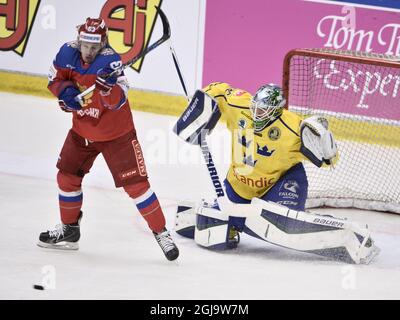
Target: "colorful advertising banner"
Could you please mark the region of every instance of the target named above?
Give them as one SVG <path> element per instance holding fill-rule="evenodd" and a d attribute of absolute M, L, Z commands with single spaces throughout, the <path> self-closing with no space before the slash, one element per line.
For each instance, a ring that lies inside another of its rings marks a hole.
<path fill-rule="evenodd" d="M 395 8 L 400 9 L 400 1 L 396 0 L 324 0 L 327 1 L 333 2 L 333 1 L 346 3 L 350 3 L 355 5 L 366 6 L 375 6 L 381 9 L 386 8 Z"/>
<path fill-rule="evenodd" d="M 13 0 L 5 3 L 0 2 L 0 14 L 3 18 L 0 27 L 0 51 L 6 51 L 11 50 L 21 56 L 23 56 L 36 15 L 40 4 L 40 0 L 26 1 L 19 1 Z"/>
<path fill-rule="evenodd" d="M 282 80 L 283 61 L 286 53 L 290 50 L 296 48 L 325 48 L 343 50 L 352 50 L 382 53 L 393 55 L 400 55 L 400 10 L 385 8 L 385 12 L 377 9 L 362 8 L 335 1 L 318 1 L 284 0 L 274 1 L 254 0 L 250 1 L 232 0 L 207 1 L 206 14 L 203 85 L 216 81 L 228 82 L 234 86 L 254 92 L 260 85 L 271 82 L 280 84 Z"/>
<path fill-rule="evenodd" d="M 308 56 L 308 52 L 303 55 L 302 50 L 290 57 L 289 64 L 289 104 L 291 108 L 304 108 L 314 110 L 321 110 L 360 116 L 377 119 L 394 120 L 400 121 L 399 95 L 400 77 L 400 68 L 391 67 L 397 63 L 378 62 L 374 65 L 362 60 L 362 57 L 342 55 L 328 56 L 323 53 L 319 56 L 312 52 Z M 348 60 L 340 60 L 345 56 Z"/>
<path fill-rule="evenodd" d="M 181 69 L 186 79 L 188 87 L 191 93 L 201 84 L 202 52 L 205 2 L 198 0 L 183 1 L 157 0 L 67 0 L 0 0 L 0 70 L 38 75 L 42 76 L 46 75 L 53 60 L 62 45 L 77 38 L 77 26 L 85 22 L 87 17 L 102 17 L 109 28 L 109 43 L 120 55 L 124 63 L 134 58 L 144 49 L 150 46 L 163 35 L 163 27 L 155 7 L 160 7 L 168 18 L 171 29 L 171 40 L 180 59 Z M 126 73 L 131 84 L 134 88 L 178 94 L 182 94 L 182 90 L 168 44 L 164 43 L 144 57 L 138 60 Z"/>

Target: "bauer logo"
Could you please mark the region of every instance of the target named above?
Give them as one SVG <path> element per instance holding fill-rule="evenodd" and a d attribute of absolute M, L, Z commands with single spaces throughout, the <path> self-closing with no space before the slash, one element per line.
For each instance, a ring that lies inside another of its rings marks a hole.
<path fill-rule="evenodd" d="M 185 123 L 186 121 L 190 116 L 195 109 L 199 101 L 200 100 L 196 97 L 192 104 L 191 105 L 185 113 L 182 118 L 182 119 Z"/>
<path fill-rule="evenodd" d="M 123 64 L 134 58 L 144 49 L 148 46 L 157 18 L 157 13 L 155 6 L 161 7 L 161 0 L 137 0 L 136 5 L 134 0 L 107 0 L 101 10 L 100 17 L 103 18 L 109 29 L 109 40 L 110 44 L 121 56 Z M 143 57 L 130 67 L 139 73 L 143 62 Z"/>
<path fill-rule="evenodd" d="M 22 57 L 24 54 L 36 15 L 40 4 L 40 0 L 8 0 L 0 2 L 0 15 L 1 19 L 0 28 L 0 51 L 13 51 Z"/>
<path fill-rule="evenodd" d="M 344 223 L 330 219 L 319 218 L 315 218 L 313 221 L 313 223 L 322 224 L 320 225 L 325 225 L 338 228 L 342 228 L 344 227 Z"/>

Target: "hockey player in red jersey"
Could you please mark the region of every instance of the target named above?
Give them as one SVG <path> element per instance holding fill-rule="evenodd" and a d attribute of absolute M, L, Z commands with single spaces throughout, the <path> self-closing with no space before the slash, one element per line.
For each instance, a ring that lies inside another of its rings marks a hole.
<path fill-rule="evenodd" d="M 82 217 L 81 209 L 83 197 L 81 186 L 83 178 L 89 171 L 98 155 L 102 154 L 113 176 L 116 187 L 122 187 L 134 201 L 139 211 L 148 224 L 168 260 L 175 260 L 180 254 L 165 226 L 165 219 L 157 197 L 150 187 L 142 152 L 136 133 L 127 96 L 128 84 L 123 72 L 121 58 L 108 44 L 107 27 L 102 19 L 87 18 L 86 22 L 78 27 L 78 40 L 63 44 L 50 69 L 48 89 L 59 99 L 59 104 L 62 110 L 72 113 L 73 125 L 66 138 L 57 163 L 58 172 L 57 176 L 61 222 L 54 230 L 41 233 L 38 245 L 47 248 L 78 249 L 80 234 L 79 224 Z M 85 97 L 83 101 L 78 102 L 76 96 L 95 83 L 96 89 Z"/>

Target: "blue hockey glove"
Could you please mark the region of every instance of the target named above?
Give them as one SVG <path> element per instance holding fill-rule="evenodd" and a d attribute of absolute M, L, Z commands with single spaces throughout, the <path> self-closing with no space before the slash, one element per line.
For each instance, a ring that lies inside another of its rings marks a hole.
<path fill-rule="evenodd" d="M 115 85 L 117 81 L 118 75 L 119 73 L 117 72 L 112 76 L 109 75 L 115 70 L 108 66 L 98 70 L 97 74 L 96 83 L 95 85 L 97 89 L 101 91 L 103 95 L 105 95 L 109 94 L 112 89 Z"/>
<path fill-rule="evenodd" d="M 58 97 L 59 101 L 59 105 L 63 111 L 69 112 L 73 111 L 77 111 L 81 109 L 81 107 L 80 103 L 75 100 L 75 98 L 80 92 L 78 89 L 72 86 L 68 86 L 70 87 L 67 87 L 60 93 Z"/>

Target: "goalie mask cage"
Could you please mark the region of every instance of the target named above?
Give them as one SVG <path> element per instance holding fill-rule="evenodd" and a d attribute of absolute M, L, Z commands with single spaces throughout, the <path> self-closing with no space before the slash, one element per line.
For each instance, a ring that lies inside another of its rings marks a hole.
<path fill-rule="evenodd" d="M 290 51 L 286 56 L 284 62 L 283 87 L 289 110 L 308 116 L 317 114 L 325 116 L 329 122 L 329 127 L 336 139 L 339 153 L 339 157 L 334 169 L 327 168 L 323 169 L 316 167 L 309 162 L 304 163 L 309 181 L 309 194 L 306 206 L 309 208 L 325 206 L 336 207 L 347 207 L 400 213 L 400 59 L 393 56 L 349 51 L 337 51 L 325 49 L 299 49 Z"/>

